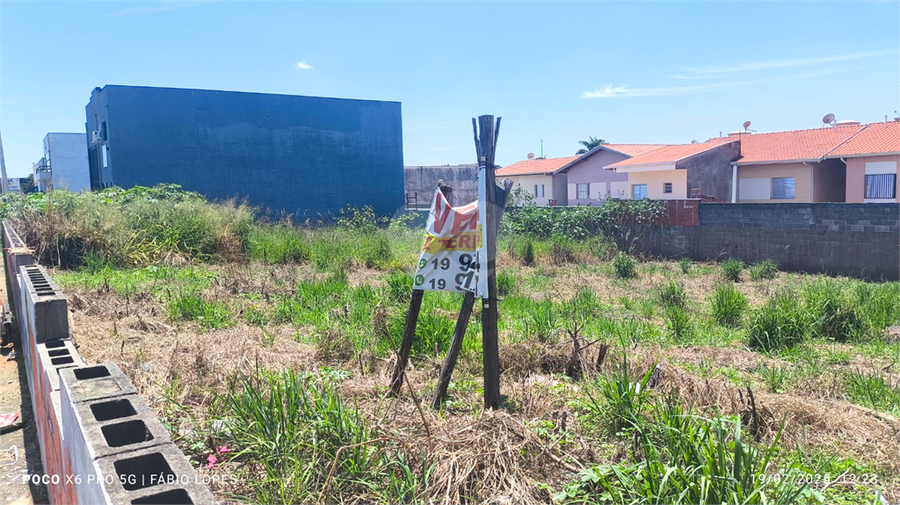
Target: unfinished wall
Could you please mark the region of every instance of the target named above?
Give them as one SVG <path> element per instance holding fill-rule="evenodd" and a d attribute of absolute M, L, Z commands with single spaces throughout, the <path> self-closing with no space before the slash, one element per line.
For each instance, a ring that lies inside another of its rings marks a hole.
<path fill-rule="evenodd" d="M 212 504 L 216 502 L 206 485 L 171 439 L 168 432 L 138 394 L 130 381 L 114 363 L 87 366 L 78 353 L 69 333 L 67 302 L 65 296 L 42 267 L 31 264 L 31 253 L 13 229 L 4 223 L 2 228 L 9 298 L 15 310 L 15 319 L 25 364 L 44 475 L 33 476 L 46 483 L 51 504 L 111 505 L 116 504 Z"/>
<path fill-rule="evenodd" d="M 733 176 L 731 162 L 737 159 L 740 155 L 740 142 L 730 142 L 701 153 L 677 163 L 676 168 L 687 170 L 687 188 L 689 196 L 694 188 L 699 188 L 702 195 L 715 198 L 724 201 L 731 201 Z"/>
<path fill-rule="evenodd" d="M 451 205 L 456 206 L 462 206 L 477 200 L 478 192 L 478 168 L 476 164 L 438 166 L 410 166 L 404 167 L 404 190 L 407 208 L 426 208 L 430 205 L 439 180 L 452 188 Z"/>

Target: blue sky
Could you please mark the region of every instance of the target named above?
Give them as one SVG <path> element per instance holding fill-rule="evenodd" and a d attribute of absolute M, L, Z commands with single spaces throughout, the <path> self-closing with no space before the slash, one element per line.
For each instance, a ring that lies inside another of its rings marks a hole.
<path fill-rule="evenodd" d="M 502 166 L 523 159 L 530 151 L 552 157 L 573 155 L 580 140 L 595 136 L 616 143 L 686 143 L 737 130 L 746 119 L 759 132 L 819 127 L 825 113 L 866 122 L 882 121 L 900 108 L 900 2 L 579 2 L 575 3 L 349 2 L 60 2 L 0 1 L 0 123 L 8 175 L 25 176 L 42 154 L 41 141 L 47 132 L 84 132 L 85 105 L 94 87 L 112 84 L 198 88 L 402 101 L 404 157 L 405 165 L 471 163 L 475 158 L 470 119 L 483 113 L 503 116 L 496 160 Z"/>

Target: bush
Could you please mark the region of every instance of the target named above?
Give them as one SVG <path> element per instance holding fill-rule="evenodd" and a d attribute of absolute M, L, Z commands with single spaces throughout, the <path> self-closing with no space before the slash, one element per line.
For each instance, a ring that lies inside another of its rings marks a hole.
<path fill-rule="evenodd" d="M 613 266 L 615 271 L 616 277 L 623 279 L 628 279 L 636 276 L 636 269 L 637 261 L 626 254 L 620 251 L 613 259 Z"/>
<path fill-rule="evenodd" d="M 808 323 L 802 309 L 794 297 L 783 294 L 772 299 L 754 313 L 749 325 L 748 333 L 749 339 L 748 345 L 751 349 L 769 352 L 793 347 L 801 343 L 806 336 Z"/>
<path fill-rule="evenodd" d="M 774 279 L 778 272 L 778 264 L 770 260 L 765 260 L 765 261 L 752 265 L 749 267 L 750 275 L 752 280 Z"/>
<path fill-rule="evenodd" d="M 742 261 L 735 259 L 730 259 L 722 262 L 721 267 L 722 272 L 725 279 L 735 282 L 739 282 L 741 273 L 744 269 L 744 265 Z"/>
<path fill-rule="evenodd" d="M 722 284 L 716 288 L 715 292 L 711 299 L 711 307 L 714 320 L 719 324 L 725 326 L 734 327 L 738 326 L 745 311 L 749 305 L 747 298 L 739 292 L 735 288 L 732 284 Z"/>

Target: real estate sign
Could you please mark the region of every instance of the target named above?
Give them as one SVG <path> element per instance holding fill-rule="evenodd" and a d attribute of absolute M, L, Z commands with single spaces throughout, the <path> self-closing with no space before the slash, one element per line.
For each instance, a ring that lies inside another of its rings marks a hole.
<path fill-rule="evenodd" d="M 483 231 L 482 214 L 479 210 L 479 201 L 483 201 L 483 192 L 480 188 L 478 201 L 456 208 L 452 207 L 440 191 L 436 190 L 428 218 L 422 250 L 414 279 L 414 288 L 422 290 L 465 292 L 474 292 L 479 298 L 487 295 L 487 283 L 486 266 L 482 268 L 482 260 L 486 257 Z"/>

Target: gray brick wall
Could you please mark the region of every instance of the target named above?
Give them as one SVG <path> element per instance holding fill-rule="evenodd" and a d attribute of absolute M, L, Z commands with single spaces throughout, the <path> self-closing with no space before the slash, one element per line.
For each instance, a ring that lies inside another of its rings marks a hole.
<path fill-rule="evenodd" d="M 824 272 L 873 279 L 900 280 L 900 204 L 844 204 L 820 203 L 816 204 L 701 204 L 699 214 L 700 227 L 655 226 L 642 248 L 643 252 L 668 257 L 686 256 L 696 260 L 719 260 L 727 258 L 737 258 L 749 263 L 770 259 L 778 262 L 782 269 L 793 271 Z"/>

